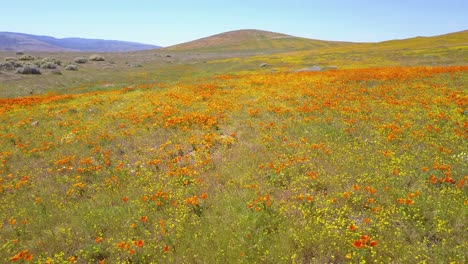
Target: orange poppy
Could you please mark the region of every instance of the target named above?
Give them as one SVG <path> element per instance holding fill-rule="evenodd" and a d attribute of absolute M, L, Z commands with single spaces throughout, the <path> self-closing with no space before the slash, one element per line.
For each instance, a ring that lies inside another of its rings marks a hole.
<path fill-rule="evenodd" d="M 361 236 L 361 240 L 363 243 L 367 243 L 370 239 L 371 238 L 367 235 L 363 235 Z"/>
<path fill-rule="evenodd" d="M 140 240 L 138 241 L 134 241 L 134 245 L 138 247 L 143 247 L 144 245 L 144 240 Z"/>
<path fill-rule="evenodd" d="M 353 246 L 357 248 L 362 248 L 364 247 L 364 243 L 360 240 L 356 240 L 353 242 Z"/>

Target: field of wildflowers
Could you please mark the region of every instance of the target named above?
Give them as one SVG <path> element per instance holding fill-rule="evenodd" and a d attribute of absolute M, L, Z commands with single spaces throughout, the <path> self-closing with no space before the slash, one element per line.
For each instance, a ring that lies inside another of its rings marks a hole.
<path fill-rule="evenodd" d="M 0 262 L 65 263 L 423 263 L 466 263 L 468 259 L 468 190 L 467 186 L 468 174 L 468 119 L 468 66 L 442 67 L 391 67 L 318 72 L 221 75 L 189 84 L 144 84 L 117 90 L 70 95 L 49 95 L 0 100 Z"/>

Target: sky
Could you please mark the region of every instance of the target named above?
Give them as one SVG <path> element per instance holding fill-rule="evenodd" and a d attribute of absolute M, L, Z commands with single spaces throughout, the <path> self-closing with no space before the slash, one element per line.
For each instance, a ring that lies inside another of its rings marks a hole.
<path fill-rule="evenodd" d="M 283 33 L 295 36 L 316 39 L 361 42 L 372 42 L 421 36 L 434 36 L 468 29 L 468 0 L 462 0 L 285 0 L 231 0 L 227 1 L 199 0 L 71 0 L 0 0 L 0 31 L 8 31 L 51 36 L 59 38 L 70 37 L 79 37 L 131 41 L 164 46 L 169 46 L 232 30 L 245 29 L 257 29 Z"/>

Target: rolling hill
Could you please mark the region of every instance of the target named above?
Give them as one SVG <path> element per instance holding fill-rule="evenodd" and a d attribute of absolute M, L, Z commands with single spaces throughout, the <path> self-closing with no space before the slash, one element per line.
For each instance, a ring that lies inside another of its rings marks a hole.
<path fill-rule="evenodd" d="M 357 51 L 377 51 L 403 50 L 414 49 L 443 48 L 448 48 L 456 46 L 468 46 L 468 30 L 464 30 L 466 31 L 455 32 L 442 35 L 425 37 L 420 36 L 412 38 L 403 39 L 399 39 L 384 41 L 376 43 L 355 43 L 352 45 L 344 46 L 333 49 L 339 51 L 346 51 L 350 49 Z"/>
<path fill-rule="evenodd" d="M 247 30 L 241 30 L 231 31 L 211 36 L 188 42 L 168 47 L 163 50 L 172 51 L 183 51 L 206 52 L 259 52 L 266 53 L 314 49 L 328 47 L 332 47 L 350 44 L 346 42 L 324 41 L 297 37 L 289 35 L 259 30 L 245 29 Z"/>
<path fill-rule="evenodd" d="M 408 66 L 423 65 L 463 65 L 468 64 L 468 30 L 457 32 L 437 36 L 423 37 L 418 37 L 385 41 L 376 43 L 346 43 L 340 42 L 336 44 L 325 41 L 321 41 L 324 45 L 314 48 L 292 50 L 284 52 L 279 50 L 263 54 L 256 54 L 243 59 L 235 58 L 229 58 L 213 61 L 212 64 L 216 64 L 218 68 L 228 67 L 232 70 L 251 71 L 257 70 L 259 64 L 266 63 L 278 70 L 298 69 L 314 65 L 327 66 L 337 66 L 340 68 L 355 68 L 389 66 L 399 66 L 404 65 Z M 244 45 L 242 44 L 239 49 Z"/>
<path fill-rule="evenodd" d="M 0 50 L 9 51 L 38 51 L 43 52 L 70 51 L 93 52 L 123 52 L 144 50 L 161 48 L 158 46 L 133 42 L 111 40 L 76 38 L 61 38 L 61 39 L 48 36 L 41 36 L 28 34 L 9 32 L 0 32 Z"/>

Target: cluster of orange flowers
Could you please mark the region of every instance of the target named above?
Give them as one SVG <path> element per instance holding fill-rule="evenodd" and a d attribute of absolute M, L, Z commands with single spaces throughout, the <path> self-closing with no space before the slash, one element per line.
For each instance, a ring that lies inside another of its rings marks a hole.
<path fill-rule="evenodd" d="M 14 262 L 23 260 L 28 261 L 32 261 L 33 258 L 33 254 L 31 254 L 30 255 L 29 250 L 24 250 L 15 255 L 10 258 L 10 261 Z"/>
<path fill-rule="evenodd" d="M 429 177 L 429 182 L 433 184 L 440 184 L 447 183 L 445 184 L 455 185 L 456 183 L 456 187 L 462 189 L 465 184 L 466 180 L 468 180 L 468 176 L 466 176 L 462 179 L 461 179 L 457 182 L 452 176 L 452 167 L 447 165 L 441 165 L 438 163 L 434 163 L 433 168 L 434 170 L 438 170 L 443 173 L 444 176 L 439 178 L 432 174 Z M 423 171 L 427 172 L 430 168 L 424 166 Z"/>
<path fill-rule="evenodd" d="M 269 207 L 271 207 L 272 203 L 271 197 L 270 194 L 266 194 L 265 196 L 259 196 L 253 201 L 249 203 L 248 203 L 247 207 L 250 209 L 252 209 L 258 212 Z"/>
<path fill-rule="evenodd" d="M 362 235 L 360 239 L 354 240 L 352 244 L 353 246 L 354 247 L 359 249 L 371 247 L 376 247 L 378 244 L 377 240 L 371 240 L 370 236 L 366 235 Z"/>
<path fill-rule="evenodd" d="M 127 243 L 123 241 L 117 243 L 117 247 L 122 250 L 126 250 L 128 253 L 128 254 L 132 255 L 136 253 L 136 248 L 140 248 L 144 247 L 144 240 L 136 240 L 131 243 Z"/>
<path fill-rule="evenodd" d="M 198 196 L 199 197 L 195 196 L 196 195 L 190 197 L 185 200 L 186 203 L 191 205 L 194 206 L 198 206 L 199 204 L 199 199 L 204 200 L 208 197 L 208 194 L 206 193 L 204 193 Z"/>

